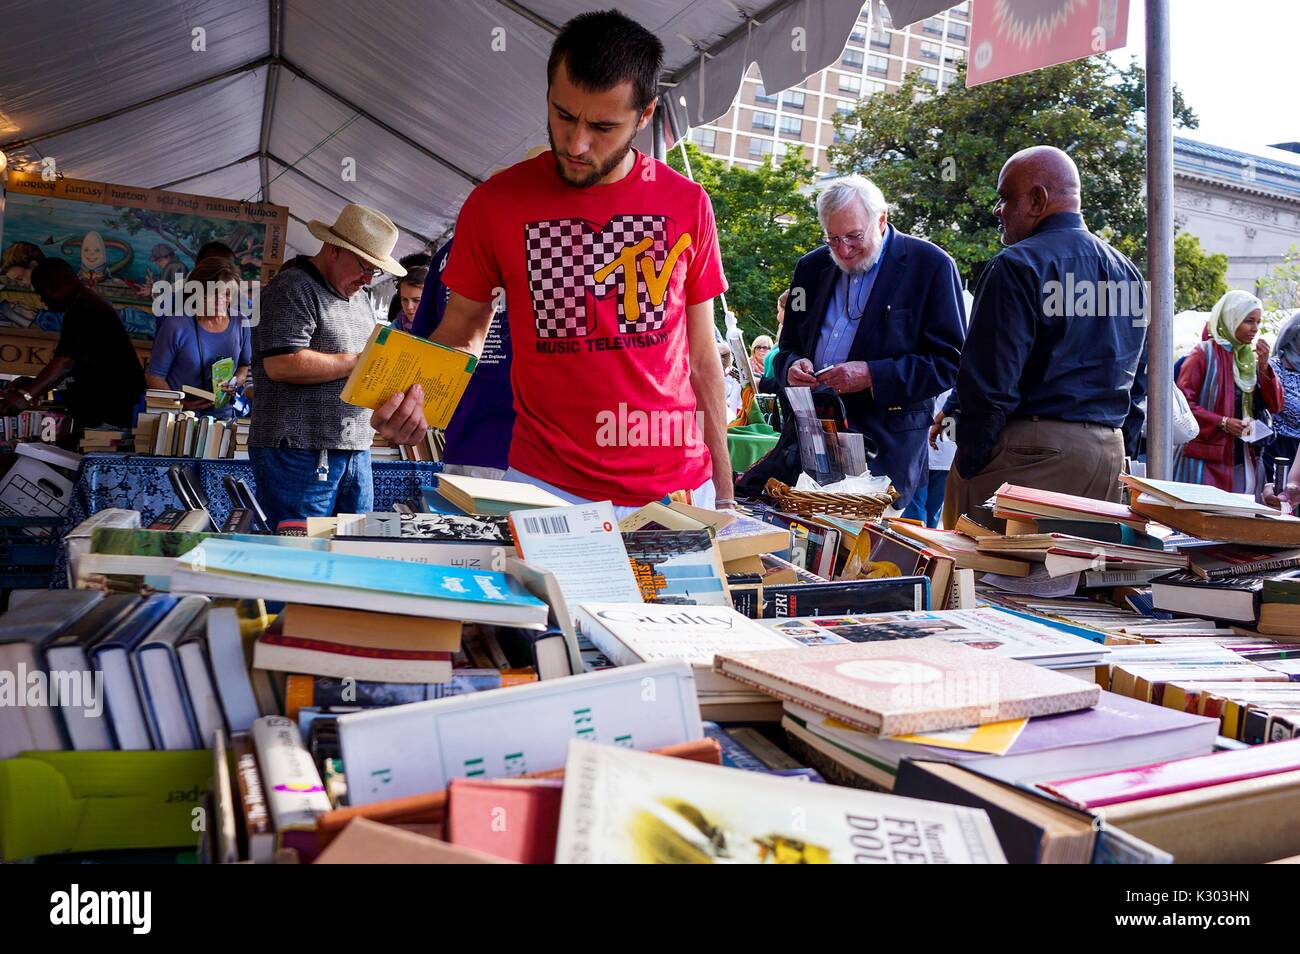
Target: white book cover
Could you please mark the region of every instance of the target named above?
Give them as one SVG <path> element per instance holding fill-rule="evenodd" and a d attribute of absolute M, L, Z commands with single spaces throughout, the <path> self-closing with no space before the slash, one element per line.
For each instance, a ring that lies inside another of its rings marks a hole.
<path fill-rule="evenodd" d="M 759 651 L 766 649 L 788 649 L 800 643 L 774 630 L 763 626 L 732 609 L 723 607 L 628 603 L 590 603 L 581 605 L 576 613 L 578 631 L 617 666 L 681 659 L 696 668 L 697 690 L 702 693 L 741 692 L 748 696 L 756 695 L 749 688 L 712 671 L 714 656 L 720 653 Z"/>
<path fill-rule="evenodd" d="M 510 522 L 520 558 L 555 575 L 570 609 L 589 602 L 642 602 L 642 597 L 622 537 L 612 504 L 607 502 L 539 509 L 511 515 Z"/>
<path fill-rule="evenodd" d="M 453 777 L 500 778 L 563 767 L 570 738 L 581 738 L 641 748 L 655 748 L 700 739 L 703 732 L 691 668 L 682 662 L 663 662 L 615 669 L 445 699 L 345 714 L 337 720 L 350 804 L 357 805 L 444 789 Z"/>
<path fill-rule="evenodd" d="M 332 806 L 325 792 L 321 778 L 310 754 L 302 743 L 300 732 L 295 722 L 282 716 L 265 716 L 254 721 L 251 733 L 268 808 L 277 835 L 291 829 L 310 829 L 315 827 L 317 816 L 331 810 Z"/>
<path fill-rule="evenodd" d="M 916 864 L 1006 863 L 986 811 L 830 785 L 814 784 L 575 740 L 569 748 L 555 863 L 582 864 L 658 863 L 807 864 Z"/>
<path fill-rule="evenodd" d="M 1066 668 L 1097 663 L 1107 657 L 1111 648 L 1081 636 L 993 607 L 960 610 L 910 611 L 825 618 L 805 617 L 763 620 L 763 624 L 807 645 L 843 642 L 864 642 L 929 636 L 1048 668 Z"/>

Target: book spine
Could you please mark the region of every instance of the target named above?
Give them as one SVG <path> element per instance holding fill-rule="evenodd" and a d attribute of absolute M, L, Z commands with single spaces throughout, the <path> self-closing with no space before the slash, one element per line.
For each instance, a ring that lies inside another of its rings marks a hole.
<path fill-rule="evenodd" d="M 270 863 L 273 847 L 271 843 L 273 832 L 264 792 L 251 738 L 247 733 L 236 733 L 231 740 L 231 748 L 235 754 L 238 795 L 246 834 L 249 860 L 258 863 Z"/>
<path fill-rule="evenodd" d="M 288 830 L 314 827 L 317 816 L 331 809 L 318 771 L 301 740 L 296 724 L 287 718 L 276 716 L 264 716 L 254 722 L 252 733 L 271 817 L 278 837 Z"/>

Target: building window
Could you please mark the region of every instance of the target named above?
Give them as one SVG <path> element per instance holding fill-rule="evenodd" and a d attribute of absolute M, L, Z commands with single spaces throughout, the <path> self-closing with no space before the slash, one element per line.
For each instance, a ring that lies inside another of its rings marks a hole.
<path fill-rule="evenodd" d="M 778 100 L 776 95 L 769 95 L 762 84 L 758 84 L 755 93 L 755 101 L 767 105 L 776 105 Z"/>
<path fill-rule="evenodd" d="M 939 70 L 932 68 L 927 67 L 919 69 L 920 79 L 923 82 L 932 85 L 937 85 L 939 78 Z"/>
<path fill-rule="evenodd" d="M 833 140 L 833 144 L 840 144 L 848 142 L 852 140 L 858 131 L 856 127 L 845 125 L 834 131 Z"/>
<path fill-rule="evenodd" d="M 839 79 L 839 90 L 843 92 L 857 94 L 861 92 L 861 81 L 860 77 L 853 76 L 846 74 L 840 74 Z"/>
<path fill-rule="evenodd" d="M 774 130 L 776 127 L 776 119 L 775 114 L 759 111 L 755 111 L 753 115 L 752 124 L 753 129 Z"/>
<path fill-rule="evenodd" d="M 945 89 L 951 87 L 956 81 L 956 73 L 953 71 L 945 70 L 943 74 L 943 84 Z"/>
<path fill-rule="evenodd" d="M 871 33 L 870 46 L 876 49 L 890 50 L 892 45 L 890 36 L 882 31 Z"/>
<path fill-rule="evenodd" d="M 780 129 L 782 134 L 797 137 L 802 136 L 803 121 L 801 118 L 792 116 L 782 116 L 780 120 Z"/>
<path fill-rule="evenodd" d="M 865 43 L 866 41 L 867 32 L 865 28 L 859 26 L 854 28 L 849 37 L 850 42 L 861 44 Z"/>
<path fill-rule="evenodd" d="M 836 107 L 835 111 L 837 115 L 848 116 L 855 112 L 856 108 L 855 104 L 843 103 L 839 103 Z"/>
<path fill-rule="evenodd" d="M 886 57 L 872 54 L 868 59 L 867 66 L 868 72 L 877 75 L 884 76 L 888 75 L 889 65 L 889 61 Z"/>
<path fill-rule="evenodd" d="M 962 17 L 969 18 L 970 12 L 970 0 L 963 0 L 949 10 L 950 14 L 958 15 Z"/>
<path fill-rule="evenodd" d="M 935 60 L 939 59 L 940 53 L 940 44 L 929 42 L 922 42 L 920 45 L 920 56 L 927 59 L 931 59 Z"/>
<path fill-rule="evenodd" d="M 704 128 L 696 128 L 691 131 L 690 140 L 699 147 L 706 150 L 713 150 L 716 146 L 716 130 Z"/>
<path fill-rule="evenodd" d="M 948 34 L 950 41 L 966 43 L 968 36 L 968 26 L 963 23 L 954 22 L 950 21 L 948 25 Z"/>
<path fill-rule="evenodd" d="M 923 32 L 937 36 L 943 36 L 944 26 L 942 18 L 932 17 L 923 22 Z"/>
<path fill-rule="evenodd" d="M 770 154 L 774 151 L 774 143 L 770 140 L 751 138 L 749 144 L 749 156 L 757 159 Z"/>
<path fill-rule="evenodd" d="M 792 109 L 803 110 L 806 102 L 806 95 L 804 91 L 798 90 L 788 90 L 782 96 L 781 101 L 785 108 Z"/>
<path fill-rule="evenodd" d="M 866 80 L 863 85 L 863 93 L 868 95 L 872 94 L 885 92 L 888 88 L 886 83 L 875 80 Z"/>
<path fill-rule="evenodd" d="M 847 49 L 843 52 L 841 61 L 842 65 L 851 68 L 860 69 L 864 62 L 864 54 L 860 51 Z"/>

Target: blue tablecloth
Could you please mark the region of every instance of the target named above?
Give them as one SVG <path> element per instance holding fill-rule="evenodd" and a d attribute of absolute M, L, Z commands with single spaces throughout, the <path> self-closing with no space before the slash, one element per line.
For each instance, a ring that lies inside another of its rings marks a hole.
<path fill-rule="evenodd" d="M 196 474 L 209 501 L 211 514 L 220 526 L 232 507 L 221 480 L 228 475 L 246 481 L 256 494 L 257 490 L 250 461 L 227 459 L 216 460 L 109 454 L 86 454 L 74 487 L 64 528 L 65 534 L 95 512 L 112 507 L 140 510 L 145 526 L 167 509 L 183 506 L 174 492 L 167 472 L 170 465 L 181 464 L 190 466 Z M 436 463 L 391 461 L 374 461 L 373 466 L 374 502 L 376 511 L 390 511 L 395 501 L 420 497 L 420 484 L 432 484 L 432 478 L 442 467 Z M 61 556 L 51 585 L 66 586 L 66 570 Z"/>

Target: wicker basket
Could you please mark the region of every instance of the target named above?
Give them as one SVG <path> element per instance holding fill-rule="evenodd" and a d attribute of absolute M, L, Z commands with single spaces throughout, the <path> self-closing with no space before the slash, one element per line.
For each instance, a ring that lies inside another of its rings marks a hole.
<path fill-rule="evenodd" d="M 869 520 L 879 519 L 885 510 L 897 500 L 898 494 L 891 485 L 887 493 L 867 494 L 832 493 L 796 490 L 775 478 L 770 478 L 765 486 L 764 491 L 782 511 L 802 516 L 819 514 Z"/>

